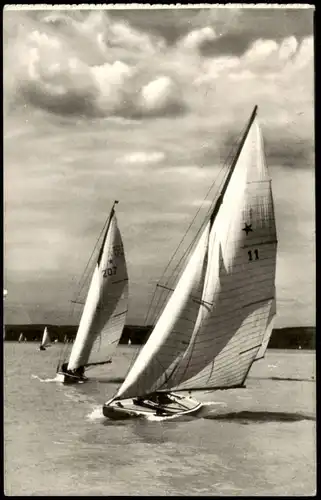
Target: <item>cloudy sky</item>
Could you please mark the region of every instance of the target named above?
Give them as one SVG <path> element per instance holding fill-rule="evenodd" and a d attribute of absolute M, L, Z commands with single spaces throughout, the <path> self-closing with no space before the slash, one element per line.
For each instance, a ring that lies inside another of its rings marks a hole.
<path fill-rule="evenodd" d="M 36 10 L 4 10 L 4 171 L 5 193 L 4 245 L 4 287 L 9 291 L 4 303 L 6 323 L 32 322 L 77 323 L 80 314 L 70 315 L 70 301 L 77 291 L 79 280 L 114 199 L 120 199 L 117 215 L 125 246 L 130 280 L 130 300 L 129 323 L 143 323 L 154 287 L 222 166 L 232 143 L 243 128 L 255 104 L 259 106 L 259 119 L 262 127 L 268 164 L 273 183 L 279 245 L 276 280 L 278 305 L 276 326 L 315 325 L 314 124 L 314 98 L 313 9 L 225 8 L 42 11 Z"/>

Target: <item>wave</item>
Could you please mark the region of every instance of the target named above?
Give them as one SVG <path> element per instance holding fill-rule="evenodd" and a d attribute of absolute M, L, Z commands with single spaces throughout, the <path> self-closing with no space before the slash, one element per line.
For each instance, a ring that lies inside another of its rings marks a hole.
<path fill-rule="evenodd" d="M 293 422 L 305 420 L 310 420 L 314 421 L 316 420 L 315 416 L 309 414 L 289 412 L 280 412 L 258 411 L 241 411 L 239 412 L 232 412 L 221 414 L 208 415 L 202 418 L 213 420 L 243 421 L 244 423 L 251 422 L 261 423 L 264 422 Z"/>
<path fill-rule="evenodd" d="M 249 379 L 266 380 L 286 381 L 303 382 L 316 382 L 314 377 L 313 376 L 309 378 L 291 377 L 281 377 L 277 376 L 265 377 L 255 377 L 251 376 L 253 377 L 249 377 Z"/>
<path fill-rule="evenodd" d="M 58 377 L 53 378 L 43 379 L 40 377 L 36 375 L 32 374 L 31 377 L 31 378 L 36 379 L 43 383 L 54 382 L 58 382 L 60 381 L 56 378 Z"/>
<path fill-rule="evenodd" d="M 120 384 L 124 382 L 125 378 L 123 377 L 111 377 L 113 378 L 101 379 L 99 377 L 99 383 L 105 383 Z"/>
<path fill-rule="evenodd" d="M 92 410 L 87 416 L 87 420 L 94 421 L 101 420 L 105 419 L 105 418 L 102 412 L 102 407 L 101 405 L 99 406 L 95 406 Z"/>

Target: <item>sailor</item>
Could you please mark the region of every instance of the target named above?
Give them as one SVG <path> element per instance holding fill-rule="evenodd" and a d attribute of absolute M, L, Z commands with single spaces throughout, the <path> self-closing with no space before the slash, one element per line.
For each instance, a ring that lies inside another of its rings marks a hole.
<path fill-rule="evenodd" d="M 171 401 L 167 395 L 162 393 L 158 393 L 157 403 L 161 405 L 165 405 L 171 403 Z"/>
<path fill-rule="evenodd" d="M 82 366 L 81 366 L 74 371 L 75 375 L 80 376 L 78 377 L 82 377 L 84 376 L 85 368 Z"/>
<path fill-rule="evenodd" d="M 68 363 L 64 363 L 61 365 L 61 369 L 63 373 L 68 373 L 67 367 L 68 365 Z"/>

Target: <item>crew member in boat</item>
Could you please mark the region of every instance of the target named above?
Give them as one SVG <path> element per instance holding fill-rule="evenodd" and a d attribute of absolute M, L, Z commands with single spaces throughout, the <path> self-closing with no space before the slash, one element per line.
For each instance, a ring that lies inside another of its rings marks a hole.
<path fill-rule="evenodd" d="M 171 399 L 170 399 L 166 393 L 158 393 L 157 396 L 157 400 L 158 404 L 163 405 L 164 405 L 172 403 Z"/>
<path fill-rule="evenodd" d="M 172 403 L 171 399 L 170 399 L 166 393 L 161 393 L 161 392 L 159 393 L 155 393 L 150 395 L 148 399 L 152 402 L 153 402 L 160 405 L 166 405 Z"/>
<path fill-rule="evenodd" d="M 63 373 L 68 373 L 67 367 L 68 365 L 68 363 L 64 363 L 61 365 L 61 369 Z"/>
<path fill-rule="evenodd" d="M 76 376 L 82 378 L 84 378 L 85 368 L 82 366 L 74 370 L 69 370 L 67 369 L 68 363 L 63 363 L 61 367 L 62 372 L 68 374 Z"/>
<path fill-rule="evenodd" d="M 74 374 L 82 378 L 84 377 L 85 370 L 84 366 L 80 366 L 80 367 L 74 370 Z"/>

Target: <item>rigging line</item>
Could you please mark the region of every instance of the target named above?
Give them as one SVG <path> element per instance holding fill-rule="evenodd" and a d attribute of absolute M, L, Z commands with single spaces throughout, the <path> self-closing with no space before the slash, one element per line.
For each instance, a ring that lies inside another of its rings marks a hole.
<path fill-rule="evenodd" d="M 201 209 L 204 202 L 208 197 L 211 191 L 214 187 L 219 177 L 222 172 L 229 164 L 231 159 L 234 155 L 235 150 L 240 141 L 240 139 L 243 135 L 246 128 L 245 126 L 239 135 L 238 133 L 237 139 L 234 142 L 229 152 L 219 173 L 207 192 L 202 204 L 201 205 L 189 226 L 184 235 L 177 249 L 167 267 L 165 270 L 166 271 L 178 250 L 198 215 Z M 175 269 L 179 266 L 184 257 L 186 258 L 188 254 L 198 237 L 201 231 L 208 221 L 206 216 L 205 220 L 197 232 L 196 236 L 195 236 L 180 260 Z M 212 212 L 212 208 L 216 202 L 216 198 L 212 203 L 210 209 L 208 210 L 208 214 Z M 225 178 L 222 178 L 219 188 L 225 183 Z"/>
<path fill-rule="evenodd" d="M 80 283 L 83 278 L 96 250 L 97 247 L 101 237 L 103 233 L 105 233 L 102 242 L 100 250 L 97 261 L 99 265 L 99 263 L 103 252 L 103 246 L 104 246 L 112 216 L 115 213 L 114 210 L 115 205 L 118 204 L 118 200 L 115 200 L 110 213 L 109 214 L 106 221 L 105 222 L 97 240 L 93 250 L 90 256 L 82 276 L 79 282 Z M 85 285 L 86 279 L 87 281 L 88 276 L 87 276 L 76 298 L 77 300 L 80 295 L 81 292 Z"/>
<path fill-rule="evenodd" d="M 231 163 L 231 158 L 233 158 L 236 149 L 240 142 L 240 138 L 244 135 L 246 129 L 246 125 L 235 139 L 219 173 L 208 190 L 204 199 L 197 212 L 182 238 L 176 250 L 172 256 L 161 277 L 158 282 L 158 285 L 169 268 L 174 258 L 195 221 L 205 201 L 214 187 L 220 175 L 226 166 Z M 212 212 L 217 199 L 214 199 L 201 226 L 193 239 L 174 268 L 172 275 L 165 283 L 168 284 L 171 278 L 175 282 L 178 278 L 180 269 L 179 268 L 183 261 L 187 259 L 188 255 L 196 241 L 200 233 L 208 221 L 209 216 Z M 155 297 L 157 291 L 155 287 L 154 293 L 149 306 L 145 320 L 145 324 L 146 326 Z M 157 302 L 154 307 L 155 313 L 155 322 L 156 320 L 156 311 L 161 301 L 161 299 L 164 295 L 163 290 Z M 159 308 L 159 311 L 163 309 L 168 293 Z M 219 188 L 221 188 L 225 181 L 225 176 L 221 181 Z"/>
<path fill-rule="evenodd" d="M 103 233 L 104 233 L 106 227 L 109 220 L 109 216 L 108 216 L 99 235 L 95 245 L 91 254 L 88 260 L 82 275 L 78 283 L 78 286 L 80 286 L 81 281 L 84 279 L 84 282 L 80 288 L 80 289 L 77 295 L 76 296 L 76 300 L 79 298 L 80 294 L 84 287 L 86 279 L 85 280 L 85 275 L 88 268 L 91 263 L 93 256 L 97 248 L 97 246 Z"/>
<path fill-rule="evenodd" d="M 78 300 L 84 287 L 95 264 L 93 261 L 93 257 L 96 251 L 99 242 L 108 224 L 110 219 L 110 214 L 106 220 L 100 233 L 97 239 L 96 243 L 90 256 L 88 260 L 84 270 L 78 282 L 78 287 L 80 287 L 77 294 L 76 292 L 75 300 L 71 301 L 71 305 L 68 316 L 69 316 L 70 321 L 74 315 L 75 308 L 75 304 L 80 302 Z M 59 359 L 61 361 L 62 356 L 66 357 L 67 352 L 69 347 L 63 346 Z M 86 276 L 87 270 L 88 272 Z"/>

